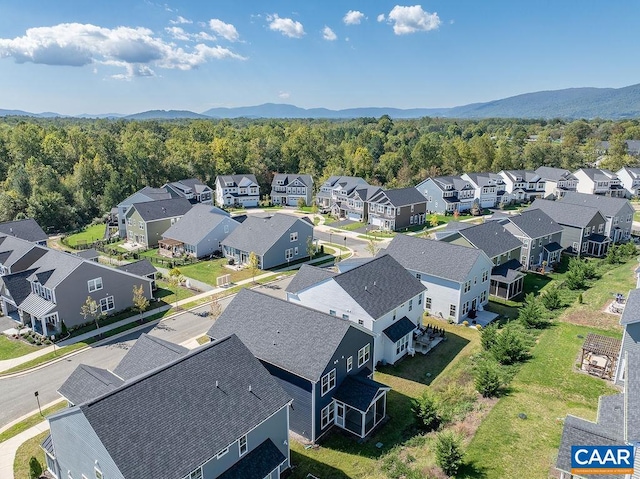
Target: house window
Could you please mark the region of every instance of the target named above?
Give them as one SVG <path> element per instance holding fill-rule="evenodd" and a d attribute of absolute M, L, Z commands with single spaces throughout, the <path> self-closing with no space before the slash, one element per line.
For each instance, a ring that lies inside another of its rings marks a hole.
<path fill-rule="evenodd" d="M 601 234 L 603 233 L 604 229 L 604 224 L 600 224 L 598 228 L 598 233 Z"/>
<path fill-rule="evenodd" d="M 463 315 L 466 315 L 468 313 L 469 309 L 469 302 L 465 302 L 463 305 L 462 312 Z"/>
<path fill-rule="evenodd" d="M 294 249 L 294 255 L 296 255 L 297 257 L 298 253 L 299 249 L 300 248 L 296 247 Z"/>
<path fill-rule="evenodd" d="M 229 452 L 229 447 L 226 447 L 218 452 L 216 456 L 217 458 L 218 459 L 219 459 L 225 455 Z"/>
<path fill-rule="evenodd" d="M 247 442 L 247 436 L 245 435 L 239 438 L 239 455 L 241 456 L 245 454 L 246 453 L 248 449 Z"/>
<path fill-rule="evenodd" d="M 486 271 L 483 271 L 482 276 L 482 282 L 486 282 L 488 279 L 488 270 L 484 270 Z"/>
<path fill-rule="evenodd" d="M 370 344 L 368 344 L 361 348 L 358 352 L 358 367 L 360 367 L 369 361 L 370 355 Z"/>
<path fill-rule="evenodd" d="M 108 296 L 108 297 L 100 299 L 100 306 L 101 312 L 105 313 L 105 312 L 113 310 L 115 307 L 114 301 L 114 297 L 112 296 Z"/>
<path fill-rule="evenodd" d="M 418 295 L 418 304 L 421 305 L 422 303 L 422 294 Z"/>
<path fill-rule="evenodd" d="M 359 321 L 358 319 L 358 324 L 360 325 L 364 325 L 364 322 L 361 318 Z"/>
<path fill-rule="evenodd" d="M 430 297 L 425 297 L 425 308 L 429 310 L 431 309 L 432 305 L 432 298 Z"/>
<path fill-rule="evenodd" d="M 457 308 L 455 304 L 450 304 L 450 311 L 449 315 L 452 317 L 454 317 L 456 316 L 456 312 Z"/>
<path fill-rule="evenodd" d="M 578 242 L 573 242 L 572 244 L 572 248 L 574 251 L 578 251 L 579 246 Z"/>
<path fill-rule="evenodd" d="M 582 252 L 586 252 L 588 247 L 588 243 L 585 241 L 584 243 L 583 241 L 582 248 Z"/>
<path fill-rule="evenodd" d="M 411 208 L 411 213 L 415 212 L 414 211 L 414 206 L 412 203 Z"/>
<path fill-rule="evenodd" d="M 464 282 L 463 293 L 467 293 L 471 288 L 471 281 Z"/>
<path fill-rule="evenodd" d="M 349 320 L 349 315 L 347 314 L 342 314 L 342 319 L 347 320 Z"/>
<path fill-rule="evenodd" d="M 288 260 L 292 259 L 293 257 L 293 250 L 294 249 L 290 248 L 286 250 L 285 251 L 285 259 Z"/>
<path fill-rule="evenodd" d="M 334 408 L 334 404 L 333 402 L 321 410 L 321 427 L 322 429 L 326 428 L 329 424 L 333 423 L 335 413 Z"/>
<path fill-rule="evenodd" d="M 143 221 L 139 221 L 139 228 L 143 230 L 144 230 L 145 226 L 145 223 Z"/>
<path fill-rule="evenodd" d="M 336 311 L 334 310 L 329 310 L 329 314 L 333 316 L 336 316 Z"/>
<path fill-rule="evenodd" d="M 128 218 L 127 221 L 127 225 L 129 226 L 133 226 L 133 222 L 132 218 Z"/>
<path fill-rule="evenodd" d="M 411 311 L 412 311 L 413 305 L 413 299 L 410 299 L 409 301 L 409 305 L 408 310 Z"/>
<path fill-rule="evenodd" d="M 95 477 L 97 479 L 103 479 L 103 475 L 101 470 L 96 466 L 94 469 Z M 199 478 L 201 479 L 201 477 Z"/>
<path fill-rule="evenodd" d="M 335 387 L 336 383 L 336 369 L 333 369 L 328 373 L 323 376 L 321 380 L 321 395 L 323 396 Z"/>
<path fill-rule="evenodd" d="M 349 372 L 352 370 L 353 364 L 353 356 L 350 356 L 347 358 L 346 367 L 347 372 Z"/>
<path fill-rule="evenodd" d="M 482 291 L 480 297 L 480 302 L 483 303 L 485 302 L 487 298 L 487 294 L 486 290 L 484 291 Z"/>
<path fill-rule="evenodd" d="M 416 278 L 419 280 L 421 280 L 421 275 L 420 273 L 416 273 Z"/>
<path fill-rule="evenodd" d="M 192 472 L 184 478 L 182 479 L 201 479 L 203 478 L 202 469 L 200 466 L 199 468 Z"/>
<path fill-rule="evenodd" d="M 404 352 L 408 348 L 409 340 L 409 335 L 406 335 L 397 342 L 396 343 L 396 355 L 398 355 Z"/>
<path fill-rule="evenodd" d="M 477 277 L 474 277 L 474 282 L 473 280 L 474 285 L 477 284 Z"/>
<path fill-rule="evenodd" d="M 298 232 L 294 232 L 290 233 L 290 241 L 293 242 L 298 240 Z"/>
<path fill-rule="evenodd" d="M 393 321 L 395 321 L 397 316 L 397 310 L 394 310 L 393 313 Z"/>
<path fill-rule="evenodd" d="M 99 278 L 92 279 L 88 281 L 88 292 L 92 292 L 103 289 L 102 277 L 97 277 Z"/>
<path fill-rule="evenodd" d="M 400 216 L 401 212 L 401 208 L 399 206 L 396 210 L 396 216 Z"/>

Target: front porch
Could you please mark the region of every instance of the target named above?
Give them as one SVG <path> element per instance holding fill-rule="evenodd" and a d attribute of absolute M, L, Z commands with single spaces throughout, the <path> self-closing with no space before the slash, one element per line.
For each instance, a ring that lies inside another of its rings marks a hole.
<path fill-rule="evenodd" d="M 386 394 L 391 388 L 359 374 L 347 376 L 334 395 L 335 413 L 335 425 L 361 438 L 365 438 L 379 424 L 383 421 L 386 415 Z"/>

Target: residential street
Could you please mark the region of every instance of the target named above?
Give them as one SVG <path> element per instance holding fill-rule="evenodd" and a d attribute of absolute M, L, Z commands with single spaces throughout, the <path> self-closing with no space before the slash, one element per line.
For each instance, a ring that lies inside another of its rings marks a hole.
<path fill-rule="evenodd" d="M 80 363 L 112 370 L 119 362 L 138 337 L 144 332 L 148 332 L 152 335 L 178 344 L 183 343 L 191 348 L 193 344 L 190 340 L 203 336 L 213 323 L 210 318 L 198 316 L 190 312 L 186 312 L 172 318 L 164 320 L 155 326 L 151 326 L 116 339 L 98 347 L 94 347 L 65 359 L 17 377 L 0 379 L 0 429 L 16 418 L 37 411 L 39 407 L 33 392 L 38 391 L 41 406 L 57 400 L 61 397 L 56 391 Z M 285 288 L 292 277 L 288 277 L 265 286 L 259 286 L 256 290 L 283 298 Z M 221 300 L 223 310 L 228 304 L 232 297 Z M 194 312 L 207 311 L 209 306 L 205 304 Z"/>

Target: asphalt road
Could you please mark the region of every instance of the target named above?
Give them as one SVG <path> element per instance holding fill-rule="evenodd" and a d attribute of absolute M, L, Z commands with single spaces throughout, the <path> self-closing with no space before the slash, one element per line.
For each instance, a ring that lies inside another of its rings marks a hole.
<path fill-rule="evenodd" d="M 15 419 L 29 413 L 37 412 L 38 405 L 33 392 L 38 391 L 41 405 L 61 399 L 57 390 L 80 363 L 113 370 L 128 350 L 142 333 L 148 333 L 159 338 L 179 344 L 203 335 L 213 325 L 213 320 L 207 317 L 201 317 L 188 311 L 173 318 L 165 320 L 156 325 L 129 334 L 100 346 L 90 348 L 71 357 L 18 377 L 0 379 L 0 428 Z M 284 290 L 292 277 L 288 277 L 269 285 L 259 286 L 257 290 L 284 299 Z M 226 298 L 220 302 L 222 309 L 226 308 L 232 298 Z M 205 305 L 195 311 L 197 312 L 209 310 L 209 305 Z"/>
<path fill-rule="evenodd" d="M 367 250 L 367 242 L 363 240 L 359 240 L 336 233 L 332 234 L 317 230 L 313 233 L 315 238 L 326 242 L 331 242 L 336 245 L 345 246 L 345 237 L 346 239 L 346 246 L 352 249 L 355 253 L 355 257 L 371 257 L 371 254 Z M 379 246 L 386 246 L 386 244 L 379 244 Z"/>

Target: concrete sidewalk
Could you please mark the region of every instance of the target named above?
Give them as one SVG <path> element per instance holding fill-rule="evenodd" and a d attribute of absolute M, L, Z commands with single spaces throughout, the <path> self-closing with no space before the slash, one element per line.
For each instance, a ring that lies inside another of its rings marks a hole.
<path fill-rule="evenodd" d="M 49 429 L 48 421 L 45 420 L 40 423 L 1 443 L 0 444 L 0 478 L 7 479 L 14 479 L 13 467 L 17 450 L 24 442 L 32 438 Z M 44 451 L 40 459 L 44 462 Z"/>

